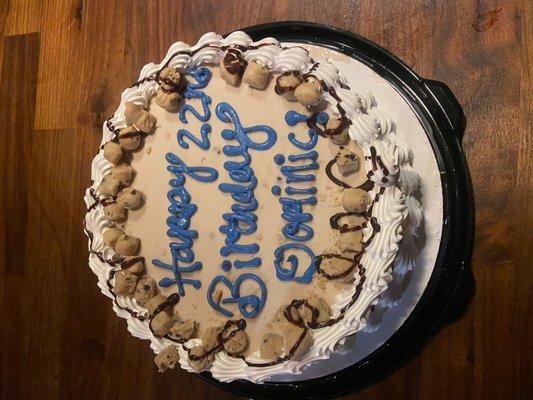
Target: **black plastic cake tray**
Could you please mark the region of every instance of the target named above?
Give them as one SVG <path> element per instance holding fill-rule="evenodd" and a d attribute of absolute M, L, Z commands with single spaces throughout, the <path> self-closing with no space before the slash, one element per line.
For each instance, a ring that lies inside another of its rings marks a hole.
<path fill-rule="evenodd" d="M 320 378 L 290 382 L 268 382 L 260 384 L 239 380 L 228 383 L 219 382 L 206 371 L 200 377 L 222 389 L 247 398 L 260 399 L 318 399 L 336 397 L 372 384 L 404 365 L 418 354 L 424 345 L 431 338 L 445 325 L 459 318 L 463 313 L 473 293 L 474 283 L 469 265 L 474 231 L 473 210 L 473 200 L 467 167 L 461 144 L 465 126 L 464 114 L 458 102 L 448 87 L 440 82 L 421 78 L 399 59 L 383 48 L 358 35 L 329 26 L 305 22 L 281 22 L 253 26 L 242 29 L 256 41 L 266 37 L 273 37 L 282 42 L 293 42 L 313 44 L 333 49 L 366 65 L 390 83 L 411 107 L 424 127 L 435 155 L 442 183 L 443 205 L 442 235 L 436 263 L 426 288 L 415 308 L 399 329 L 379 348 L 363 359 L 347 368 Z"/>

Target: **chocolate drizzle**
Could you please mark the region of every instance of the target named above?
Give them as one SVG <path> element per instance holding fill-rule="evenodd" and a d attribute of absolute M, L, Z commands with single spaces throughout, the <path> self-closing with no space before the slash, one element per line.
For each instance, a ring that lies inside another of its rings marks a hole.
<path fill-rule="evenodd" d="M 325 133 L 323 128 L 318 126 L 318 117 L 319 113 L 315 111 L 307 120 L 307 126 L 315 131 L 319 136 L 326 137 Z"/>
<path fill-rule="evenodd" d="M 237 75 L 242 75 L 247 65 L 247 63 L 242 56 L 242 52 L 234 48 L 229 48 L 227 52 L 223 59 L 223 64 L 228 73 L 232 75 L 239 74 Z"/>
<path fill-rule="evenodd" d="M 352 186 L 345 182 L 339 179 L 333 175 L 332 170 L 333 165 L 336 163 L 336 157 L 335 157 L 328 162 L 325 168 L 325 172 L 329 179 L 337 185 L 346 188 L 352 188 Z"/>
<path fill-rule="evenodd" d="M 165 93 L 179 92 L 179 83 L 177 84 L 168 78 L 161 78 L 159 75 L 159 82 L 162 82 L 167 85 L 171 87 L 173 89 L 168 89 L 161 87 L 159 88 Z"/>
<path fill-rule="evenodd" d="M 101 203 L 104 207 L 109 205 L 114 204 L 117 202 L 116 199 L 112 198 L 105 198 L 100 200 L 100 205 Z"/>
<path fill-rule="evenodd" d="M 365 224 L 362 224 L 354 226 L 350 226 L 346 224 L 339 225 L 340 220 L 345 217 L 350 216 L 359 216 L 363 217 L 366 216 L 366 213 L 350 212 L 340 212 L 342 213 L 337 213 L 331 216 L 329 222 L 330 220 L 330 226 L 332 229 L 340 231 L 340 233 L 344 233 L 348 232 L 362 230 L 365 226 Z"/>
<path fill-rule="evenodd" d="M 118 272 L 114 270 L 110 270 L 108 278 L 106 282 L 109 290 L 114 299 L 113 301 L 114 303 L 118 308 L 127 312 L 134 318 L 140 319 L 138 320 L 141 321 L 145 321 L 146 318 L 143 315 L 139 315 L 136 311 L 134 311 L 127 307 L 123 307 L 118 304 L 116 292 L 115 294 L 113 286 L 111 283 L 112 278 L 113 279 L 116 272 Z"/>
<path fill-rule="evenodd" d="M 373 188 L 374 184 L 370 179 L 375 173 L 375 171 L 380 170 L 384 176 L 381 180 L 384 183 L 388 182 L 389 171 L 383 162 L 380 156 L 378 155 L 374 146 L 371 146 L 370 149 L 371 154 L 370 157 L 366 156 L 365 158 L 366 160 L 370 159 L 372 164 L 372 169 L 367 174 L 368 180 L 358 187 L 366 191 L 370 191 Z M 332 170 L 333 165 L 336 163 L 337 157 L 333 157 L 327 164 L 325 168 L 325 172 L 329 179 L 337 185 L 346 188 L 352 188 L 352 186 L 336 177 L 333 173 Z"/>
<path fill-rule="evenodd" d="M 357 187 L 363 190 L 368 192 L 372 190 L 374 187 L 374 182 L 369 179 L 368 179 L 363 183 Z"/>
<path fill-rule="evenodd" d="M 349 303 L 341 309 L 339 316 L 323 323 L 310 327 L 314 329 L 332 325 L 341 320 L 344 316 L 347 309 L 356 302 L 361 292 L 363 284 L 366 278 L 364 274 L 365 270 L 364 266 L 360 263 L 365 250 L 371 243 L 376 234 L 381 230 L 381 228 L 376 218 L 372 216 L 373 206 L 377 203 L 384 192 L 385 188 L 381 187 L 368 209 L 365 213 L 357 213 L 353 212 L 337 213 L 330 218 L 330 225 L 332 229 L 339 230 L 341 233 L 363 229 L 369 221 L 372 227 L 372 233 L 369 239 L 363 243 L 363 251 L 355 254 L 353 259 L 344 256 L 340 254 L 336 254 L 328 253 L 317 256 L 316 267 L 316 271 L 327 279 L 332 280 L 340 279 L 345 277 L 352 273 L 358 267 L 360 279 L 353 296 Z M 335 258 L 353 263 L 346 271 L 336 275 L 331 275 L 325 272 L 321 267 L 323 260 L 329 258 Z M 357 215 L 363 217 L 368 221 L 363 224 L 352 227 L 346 225 L 339 225 L 339 219 L 349 215 Z"/>
<path fill-rule="evenodd" d="M 299 308 L 303 306 L 311 311 L 311 321 L 307 324 L 311 325 L 316 324 L 317 321 L 319 316 L 319 310 L 315 307 L 311 305 L 308 301 L 304 299 L 305 300 L 293 300 L 290 305 L 290 307 L 291 307 L 297 311 L 298 311 Z M 298 326 L 305 326 L 305 325 L 302 319 L 300 318 L 298 322 Z"/>
<path fill-rule="evenodd" d="M 386 167 L 381 158 L 381 156 L 377 155 L 376 147 L 372 146 L 370 148 L 371 157 L 365 157 L 365 159 L 370 159 L 372 164 L 372 170 L 367 173 L 369 177 L 373 176 L 378 169 L 381 170 L 381 171 L 384 176 L 381 180 L 384 183 L 388 182 L 388 178 L 387 177 L 389 174 L 388 168 Z"/>
<path fill-rule="evenodd" d="M 136 137 L 142 134 L 142 132 L 137 130 L 131 130 L 127 132 L 124 132 L 124 129 L 119 131 L 118 136 L 121 139 Z"/>
<path fill-rule="evenodd" d="M 298 307 L 302 304 L 300 300 L 294 300 L 284 309 L 283 313 L 284 317 L 291 323 L 299 327 L 304 327 L 303 321 L 301 319 L 298 312 Z M 295 312 L 298 317 L 296 320 L 293 316 L 293 312 Z"/>
<path fill-rule="evenodd" d="M 328 253 L 317 256 L 316 264 L 316 268 L 317 272 L 329 280 L 335 280 L 343 278 L 349 275 L 358 266 L 363 253 L 362 252 L 356 254 L 353 258 L 345 257 L 339 254 Z M 334 258 L 347 261 L 353 264 L 346 270 L 338 274 L 334 275 L 328 274 L 320 267 L 324 259 Z"/>
<path fill-rule="evenodd" d="M 87 209 L 87 213 L 88 213 L 94 209 L 100 204 L 100 200 L 96 195 L 95 189 L 91 188 L 89 191 L 91 197 L 93 198 L 94 202 L 94 203 L 90 205 Z M 92 233 L 91 234 L 92 236 Z"/>
<path fill-rule="evenodd" d="M 165 301 L 163 302 L 154 310 L 149 319 L 149 328 L 152 333 L 156 336 L 159 336 L 154 333 L 154 331 L 152 327 L 152 321 L 155 317 L 157 315 L 161 313 L 161 312 L 165 312 L 168 308 L 173 306 L 179 303 L 180 297 L 178 293 L 174 293 L 170 295 L 169 295 Z M 165 337 L 167 336 L 166 334 Z"/>
<path fill-rule="evenodd" d="M 106 126 L 118 139 L 119 132 L 120 134 L 120 128 L 116 128 L 111 121 L 111 118 L 108 118 L 106 121 Z"/>
<path fill-rule="evenodd" d="M 294 76 L 298 78 L 300 84 L 303 80 L 300 72 L 298 71 L 287 71 L 280 75 L 276 78 L 276 83 L 274 89 L 275 93 L 279 95 L 282 95 L 289 92 L 294 92 L 298 85 L 282 85 L 281 82 L 281 78 L 287 76 Z"/>
<path fill-rule="evenodd" d="M 310 324 L 310 328 L 315 329 L 331 326 L 335 324 L 343 319 L 347 310 L 355 303 L 361 294 L 363 285 L 366 279 L 365 273 L 366 271 L 362 264 L 358 263 L 357 266 L 358 270 L 358 274 L 360 278 L 353 295 L 349 302 L 341 309 L 338 316 L 334 318 L 332 318 L 327 321 L 321 323 L 317 323 L 312 326 Z"/>
<path fill-rule="evenodd" d="M 155 74 L 144 78 L 134 83 L 131 87 L 137 87 L 146 82 L 153 81 L 160 81 L 160 74 L 162 70 L 170 65 L 171 61 L 175 58 L 180 55 L 187 55 L 192 56 L 205 48 L 209 47 L 223 51 L 231 49 L 232 50 L 238 50 L 242 51 L 251 50 L 257 49 L 264 46 L 271 45 L 271 43 L 264 43 L 253 46 L 232 45 L 218 46 L 207 43 L 194 50 L 181 50 L 174 53 L 171 56 Z"/>
<path fill-rule="evenodd" d="M 339 119 L 340 123 L 339 124 L 336 128 L 332 129 L 326 129 L 324 132 L 324 136 L 330 137 L 335 136 L 342 134 L 342 133 L 347 128 L 353 123 L 346 117 L 344 116 Z"/>
<path fill-rule="evenodd" d="M 139 257 L 134 257 L 127 259 L 123 259 L 120 263 L 121 268 L 122 270 L 126 270 L 130 268 L 138 262 L 141 261 L 144 263 L 145 262 L 145 258 L 141 256 L 137 256 Z"/>
<path fill-rule="evenodd" d="M 296 352 L 308 332 L 308 329 L 304 328 L 301 335 L 298 338 L 292 347 L 287 354 L 277 359 L 270 362 L 264 363 L 257 363 L 248 361 L 243 358 L 244 362 L 249 366 L 256 367 L 266 367 L 273 366 L 288 360 L 292 358 Z"/>
<path fill-rule="evenodd" d="M 103 257 L 102 253 L 94 251 L 95 250 L 90 250 L 90 252 L 88 253 L 96 255 L 99 260 L 103 263 L 107 264 L 112 267 L 115 267 L 117 263 L 117 262 L 111 260 L 107 260 Z"/>
<path fill-rule="evenodd" d="M 188 356 L 191 361 L 198 361 L 215 353 L 223 349 L 223 345 L 228 341 L 233 338 L 238 331 L 243 331 L 246 327 L 246 322 L 243 318 L 238 320 L 227 320 L 221 332 L 218 333 L 217 338 L 217 345 L 209 349 L 201 355 L 193 355 L 190 353 L 191 349 L 187 349 Z M 239 358 L 243 358 L 242 356 L 234 354 L 228 353 L 228 355 L 234 357 Z M 231 331 L 226 335 L 229 329 L 234 327 L 237 328 Z"/>

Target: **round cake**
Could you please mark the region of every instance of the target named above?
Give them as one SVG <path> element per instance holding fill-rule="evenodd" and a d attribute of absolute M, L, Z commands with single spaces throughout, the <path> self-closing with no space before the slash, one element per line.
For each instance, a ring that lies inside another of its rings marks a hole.
<path fill-rule="evenodd" d="M 412 150 L 395 135 L 395 125 L 368 90 L 361 92 L 349 86 L 331 58 L 324 59 L 301 46 L 267 38 L 254 43 L 244 32 L 235 32 L 224 38 L 214 33 L 206 33 L 193 47 L 181 41 L 172 45 L 162 63 L 145 65 L 137 82 L 123 92 L 118 110 L 104 123 L 102 145 L 92 164 L 92 183 L 86 194 L 85 231 L 89 238 L 89 265 L 98 277 L 100 289 L 112 299 L 115 312 L 128 320 L 128 329 L 135 337 L 150 340 L 159 372 L 178 365 L 190 372 L 210 371 L 213 377 L 224 382 L 243 378 L 257 383 L 283 374 L 296 374 L 316 361 L 326 359 L 342 345 L 345 339 L 365 327 L 374 307 L 387 288 L 395 260 L 412 267 L 413 239 L 421 217 L 421 207 L 414 195 L 421 182 L 412 168 Z"/>

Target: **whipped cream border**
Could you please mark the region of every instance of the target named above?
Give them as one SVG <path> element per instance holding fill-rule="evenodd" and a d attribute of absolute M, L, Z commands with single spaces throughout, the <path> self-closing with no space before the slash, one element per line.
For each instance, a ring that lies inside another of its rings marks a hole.
<path fill-rule="evenodd" d="M 374 147 L 389 172 L 385 183 L 379 169 L 371 178 L 375 185 L 370 194 L 373 199 L 382 186 L 385 190 L 374 206 L 372 216 L 376 218 L 381 228 L 365 251 L 361 261 L 366 270 L 366 280 L 359 298 L 346 312 L 344 318 L 333 326 L 310 331 L 315 342 L 303 357 L 289 360 L 269 367 L 251 367 L 239 359 L 230 357 L 224 352 L 217 352 L 214 361 L 208 369 L 217 380 L 227 382 L 237 379 L 244 379 L 259 383 L 280 374 L 297 374 L 316 361 L 328 358 L 349 336 L 362 329 L 373 330 L 376 306 L 384 309 L 397 303 L 399 294 L 387 294 L 386 290 L 393 279 L 400 282 L 408 271 L 414 267 L 417 253 L 416 234 L 422 219 L 421 205 L 414 196 L 420 185 L 420 179 L 412 167 L 413 154 L 409 147 L 395 135 L 393 122 L 376 105 L 375 100 L 370 92 L 358 94 L 346 88 L 346 80 L 331 61 L 319 60 L 312 73 L 336 91 L 347 117 L 353 121 L 349 129 L 350 137 L 358 142 L 366 156 L 370 156 L 370 147 Z M 244 32 L 236 31 L 225 38 L 215 33 L 205 33 L 193 47 L 181 41 L 173 44 L 160 64 L 149 63 L 142 68 L 137 85 L 127 89 L 122 93 L 120 105 L 110 121 L 116 128 L 125 127 L 124 117 L 125 103 L 132 102 L 146 106 L 159 85 L 151 79 L 164 64 L 182 71 L 204 65 L 218 63 L 223 53 L 220 46 L 254 46 L 265 44 L 271 45 L 244 51 L 246 61 L 257 61 L 277 73 L 293 70 L 308 72 L 314 64 L 307 51 L 300 47 L 282 48 L 275 38 L 266 38 L 254 43 Z M 150 346 L 156 354 L 169 345 L 177 345 L 180 355 L 180 366 L 188 371 L 194 372 L 188 363 L 187 353 L 183 346 L 190 347 L 201 343 L 201 339 L 192 339 L 182 346 L 163 338 L 154 337 L 146 322 L 134 317 L 122 307 L 147 317 L 147 310 L 130 297 L 118 296 L 112 307 L 117 315 L 127 320 L 128 330 L 133 336 L 150 341 Z M 114 298 L 108 287 L 107 282 L 111 269 L 109 264 L 102 262 L 94 252 L 100 252 L 105 260 L 113 260 L 116 256 L 115 251 L 103 244 L 103 230 L 110 225 L 104 218 L 103 208 L 100 204 L 85 215 L 86 231 L 93 233 L 89 243 L 89 266 L 98 278 L 98 286 L 107 297 Z M 93 160 L 91 174 L 93 185 L 86 190 L 85 201 L 88 207 L 95 202 L 89 190 L 95 189 L 112 167 L 100 150 Z M 339 293 L 332 307 L 333 317 L 349 302 L 355 290 L 356 281 L 352 287 Z M 337 113 L 337 101 L 331 94 L 324 92 L 325 100 L 330 104 L 333 114 Z M 104 122 L 102 145 L 115 137 Z M 364 241 L 372 236 L 372 227 L 369 223 L 363 231 Z M 247 357 L 250 361 L 265 362 L 255 353 Z M 193 55 L 185 54 L 173 55 L 182 51 L 195 51 Z M 365 160 L 366 171 L 371 170 L 370 160 Z"/>

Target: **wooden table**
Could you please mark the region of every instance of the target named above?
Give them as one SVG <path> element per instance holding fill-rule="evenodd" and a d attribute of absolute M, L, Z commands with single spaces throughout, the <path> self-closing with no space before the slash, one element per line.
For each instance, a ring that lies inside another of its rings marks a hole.
<path fill-rule="evenodd" d="M 278 20 L 306 20 L 331 24 L 363 35 L 394 52 L 423 76 L 447 82 L 463 106 L 468 121 L 464 142 L 476 199 L 476 241 L 472 263 L 478 289 L 469 310 L 460 321 L 442 330 L 415 360 L 380 383 L 348 398 L 361 399 L 522 399 L 533 398 L 532 331 L 533 204 L 531 159 L 532 93 L 532 3 L 528 1 L 348 1 L 168 1 L 157 3 L 126 1 L 37 0 L 21 1 L 0 0 L 0 139 L 0 399 L 168 399 L 234 399 L 183 370 L 157 375 L 147 343 L 129 336 L 124 321 L 116 317 L 87 265 L 87 243 L 81 223 L 85 208 L 81 197 L 89 182 L 90 163 L 100 142 L 102 121 L 116 109 L 121 91 L 135 80 L 141 67 L 150 60 L 160 61 L 170 44 L 178 39 L 191 42 L 207 31 L 227 32 L 243 26 Z"/>

